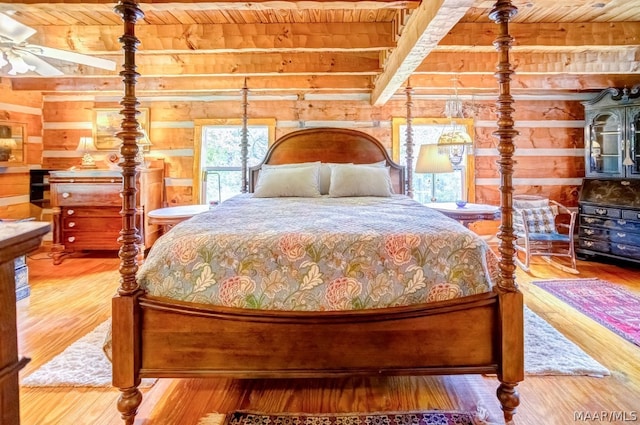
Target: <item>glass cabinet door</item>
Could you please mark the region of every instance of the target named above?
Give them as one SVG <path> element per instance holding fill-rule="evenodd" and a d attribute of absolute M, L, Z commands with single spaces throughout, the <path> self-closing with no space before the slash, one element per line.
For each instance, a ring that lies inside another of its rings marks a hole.
<path fill-rule="evenodd" d="M 603 174 L 610 176 L 623 176 L 622 161 L 622 122 L 621 117 L 612 112 L 598 113 L 592 120 L 590 125 L 588 153 L 588 174 L 594 175 Z"/>
<path fill-rule="evenodd" d="M 629 107 L 627 110 L 627 119 L 628 127 L 627 142 L 629 150 L 625 159 L 625 164 L 628 164 L 628 174 L 639 176 L 640 174 L 640 107 Z"/>

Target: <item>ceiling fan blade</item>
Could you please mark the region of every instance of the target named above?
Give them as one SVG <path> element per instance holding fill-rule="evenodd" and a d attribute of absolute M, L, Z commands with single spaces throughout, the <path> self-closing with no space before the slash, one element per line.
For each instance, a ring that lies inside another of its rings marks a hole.
<path fill-rule="evenodd" d="M 37 32 L 36 30 L 23 24 L 0 12 L 0 39 L 7 39 L 7 41 L 12 41 L 16 43 L 21 43 Z"/>
<path fill-rule="evenodd" d="M 83 54 L 31 44 L 27 44 L 20 47 L 35 55 L 42 56 L 85 65 L 108 70 L 116 70 L 116 65 L 115 61 L 95 57 Z"/>
<path fill-rule="evenodd" d="M 29 52 L 21 52 L 20 55 L 23 59 L 26 64 L 35 67 L 34 72 L 46 77 L 53 76 L 60 76 L 65 74 L 59 70 L 42 59 Z"/>

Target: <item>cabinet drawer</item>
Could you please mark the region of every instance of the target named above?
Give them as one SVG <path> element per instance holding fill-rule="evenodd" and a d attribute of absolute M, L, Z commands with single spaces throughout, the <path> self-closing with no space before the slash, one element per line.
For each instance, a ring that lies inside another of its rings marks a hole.
<path fill-rule="evenodd" d="M 622 210 L 622 217 L 623 219 L 632 220 L 640 220 L 640 211 L 636 210 Z"/>
<path fill-rule="evenodd" d="M 53 184 L 52 198 L 54 205 L 61 206 L 120 206 L 122 202 L 120 192 L 122 185 L 117 183 L 113 184 L 106 184 L 68 183 Z"/>
<path fill-rule="evenodd" d="M 114 250 L 120 248 L 120 244 L 118 243 L 119 231 L 110 231 L 102 230 L 99 232 L 70 230 L 63 230 L 62 240 L 61 242 L 65 247 L 65 249 L 78 250 L 86 249 L 87 250 Z"/>
<path fill-rule="evenodd" d="M 86 231 L 97 232 L 97 228 L 101 232 L 119 232 L 122 226 L 122 221 L 120 216 L 106 217 L 97 217 L 67 216 L 62 219 L 63 229 L 67 230 Z"/>
<path fill-rule="evenodd" d="M 602 217 L 621 218 L 621 210 L 617 208 L 613 208 L 600 206 L 586 205 L 582 205 L 582 211 L 584 214 L 598 216 Z"/>
<path fill-rule="evenodd" d="M 609 243 L 605 241 L 594 240 L 579 238 L 579 247 L 586 249 L 605 253 L 609 253 Z"/>
<path fill-rule="evenodd" d="M 82 207 L 72 208 L 66 207 L 61 209 L 61 215 L 63 220 L 72 217 L 76 218 L 79 217 L 95 217 L 104 219 L 105 217 L 108 218 L 120 219 L 121 217 L 119 213 L 121 208 L 108 207 L 104 208 L 92 207 Z M 98 228 L 93 230 L 100 230 Z"/>
<path fill-rule="evenodd" d="M 629 258 L 640 259 L 640 246 L 633 246 L 620 243 L 611 243 L 611 253 L 621 256 Z"/>
<path fill-rule="evenodd" d="M 597 227 L 618 230 L 635 233 L 640 233 L 640 221 L 634 221 L 622 219 L 611 219 L 589 216 L 585 216 L 581 215 L 580 218 L 580 227 L 599 228 Z"/>
<path fill-rule="evenodd" d="M 604 240 L 609 240 L 609 229 L 599 228 L 583 227 L 581 226 L 579 230 L 579 235 L 586 238 Z"/>

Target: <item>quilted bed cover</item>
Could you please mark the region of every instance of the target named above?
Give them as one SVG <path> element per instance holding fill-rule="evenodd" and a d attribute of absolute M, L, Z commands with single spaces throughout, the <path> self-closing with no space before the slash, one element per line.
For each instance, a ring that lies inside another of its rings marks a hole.
<path fill-rule="evenodd" d="M 490 291 L 498 273 L 497 258 L 481 238 L 457 222 L 403 195 L 389 197 L 307 198 L 255 198 L 250 194 L 242 194 L 228 200 L 211 210 L 197 215 L 175 226 L 155 243 L 138 273 L 139 284 L 152 296 L 196 303 L 251 309 L 311 311 L 330 311 L 380 308 L 446 300 Z"/>

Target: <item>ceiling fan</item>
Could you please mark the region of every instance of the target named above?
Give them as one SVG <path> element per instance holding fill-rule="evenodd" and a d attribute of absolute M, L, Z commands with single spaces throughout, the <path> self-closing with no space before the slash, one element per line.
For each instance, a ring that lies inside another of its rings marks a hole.
<path fill-rule="evenodd" d="M 17 21 L 4 13 L 0 13 L 0 70 L 7 65 L 12 65 L 8 72 L 9 76 L 26 73 L 32 71 L 44 76 L 56 76 L 65 75 L 61 71 L 41 58 L 42 57 L 56 59 L 108 70 L 115 70 L 117 64 L 113 61 L 68 51 L 27 43 L 27 39 L 37 31 Z"/>

